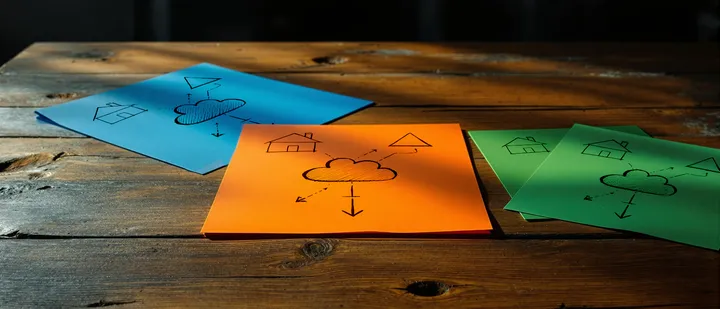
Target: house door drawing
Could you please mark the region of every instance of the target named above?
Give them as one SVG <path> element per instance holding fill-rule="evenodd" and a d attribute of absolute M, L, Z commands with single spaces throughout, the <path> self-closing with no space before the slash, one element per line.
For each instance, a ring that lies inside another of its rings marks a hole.
<path fill-rule="evenodd" d="M 299 152 L 299 145 L 288 145 L 286 149 L 287 152 Z"/>
<path fill-rule="evenodd" d="M 525 153 L 533 153 L 535 152 L 534 148 L 530 147 L 524 147 L 523 149 Z"/>
<path fill-rule="evenodd" d="M 610 151 L 603 150 L 601 151 L 600 152 L 598 156 L 603 157 L 609 157 L 611 153 Z"/>

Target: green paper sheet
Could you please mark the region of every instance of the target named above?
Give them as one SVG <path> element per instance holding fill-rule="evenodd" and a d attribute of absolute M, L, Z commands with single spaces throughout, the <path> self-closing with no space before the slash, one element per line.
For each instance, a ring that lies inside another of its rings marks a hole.
<path fill-rule="evenodd" d="M 511 197 L 518 191 L 547 157 L 570 128 L 559 128 L 557 129 L 496 130 L 480 130 L 468 132 L 471 138 L 483 155 Z M 611 126 L 604 128 L 645 136 L 649 135 L 637 126 Z M 520 213 L 526 221 L 550 220 L 550 218 L 524 213 Z"/>
<path fill-rule="evenodd" d="M 506 210 L 520 211 L 594 226 L 638 232 L 673 241 L 716 250 L 720 248 L 720 150 L 641 136 L 600 128 L 576 124 L 566 134 L 553 151 L 506 206 Z"/>

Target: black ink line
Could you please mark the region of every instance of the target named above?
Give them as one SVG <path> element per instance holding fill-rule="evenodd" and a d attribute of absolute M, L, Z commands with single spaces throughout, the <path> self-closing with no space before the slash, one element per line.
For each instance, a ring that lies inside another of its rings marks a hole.
<path fill-rule="evenodd" d="M 248 122 L 256 124 L 261 124 L 258 122 L 250 120 L 253 118 L 243 118 L 227 114 L 226 115 L 232 118 L 238 119 L 243 121 L 243 123 Z"/>
<path fill-rule="evenodd" d="M 414 154 L 418 152 L 417 148 L 415 148 L 413 152 L 403 152 L 405 153 L 400 152 L 396 152 L 389 155 L 377 161 L 379 162 L 386 159 L 391 157 L 397 154 Z"/>
<path fill-rule="evenodd" d="M 223 135 L 224 135 L 224 133 L 220 133 L 219 130 L 219 126 L 217 125 L 219 125 L 216 121 L 216 133 L 212 133 L 211 135 L 216 136 L 214 137 L 218 138 Z"/>
<path fill-rule="evenodd" d="M 351 194 L 350 196 L 342 196 L 344 197 L 348 197 L 352 198 L 357 197 L 361 197 L 359 196 L 355 196 L 354 194 L 354 190 L 353 188 L 354 186 L 351 182 L 351 186 L 350 190 Z"/>
<path fill-rule="evenodd" d="M 367 155 L 372 153 L 377 152 L 377 149 L 372 149 L 371 151 L 367 152 L 360 156 L 356 158 L 356 160 L 361 158 Z"/>
<path fill-rule="evenodd" d="M 324 154 L 326 155 L 332 159 L 336 159 L 334 157 L 327 153 Z"/>
<path fill-rule="evenodd" d="M 209 93 L 210 91 L 220 87 L 221 85 L 216 83 L 213 85 L 216 85 L 216 87 L 209 89 L 206 91 L 207 97 L 209 99 L 210 99 L 210 95 Z"/>
<path fill-rule="evenodd" d="M 604 196 L 611 195 L 615 194 L 617 191 L 611 191 L 613 192 L 598 195 L 594 196 L 592 196 L 586 195 L 584 199 L 585 200 L 589 201 L 593 201 L 593 199 Z"/>
<path fill-rule="evenodd" d="M 354 194 L 353 190 L 353 186 L 351 183 L 351 195 L 345 197 L 351 197 L 351 211 L 349 212 L 342 210 L 345 214 L 349 215 L 352 217 L 354 217 L 358 215 L 364 211 L 362 210 L 361 210 L 357 212 L 355 211 L 354 202 Z"/>
<path fill-rule="evenodd" d="M 301 202 L 308 202 L 305 200 L 313 196 L 323 192 L 327 190 L 330 187 L 326 187 L 322 189 L 309 195 L 305 197 L 298 196 L 295 201 L 296 203 Z"/>
<path fill-rule="evenodd" d="M 204 122 L 223 115 L 242 107 L 247 103 L 241 99 L 231 99 L 216 100 L 214 99 L 204 99 L 192 104 L 179 105 L 173 111 L 180 116 L 175 117 L 175 123 L 179 125 L 192 125 Z"/>
<path fill-rule="evenodd" d="M 243 121 L 243 123 L 247 122 L 257 124 L 261 124 L 258 122 L 250 120 L 253 118 L 243 118 L 227 114 L 224 114 L 232 118 L 238 119 Z"/>
<path fill-rule="evenodd" d="M 637 192 L 634 192 L 629 201 L 628 201 L 622 214 L 617 214 L 617 212 L 615 212 L 616 216 L 620 219 L 622 219 L 630 217 L 632 215 L 625 215 L 630 205 L 635 205 L 632 202 Z"/>
<path fill-rule="evenodd" d="M 668 170 L 672 170 L 675 168 L 673 167 L 669 167 L 667 168 L 661 169 L 656 171 L 650 172 L 650 174 L 654 174 L 662 171 Z"/>
<path fill-rule="evenodd" d="M 647 171 L 640 169 L 630 169 L 632 170 L 627 170 L 622 174 L 611 174 L 600 177 L 600 182 L 605 185 L 611 187 L 628 191 L 638 192 L 648 194 L 662 196 L 670 196 L 677 193 L 677 188 L 673 185 L 669 183 L 669 177 L 658 175 L 652 175 Z M 630 173 L 639 173 L 644 174 L 640 180 L 629 178 L 627 178 Z M 663 182 L 657 187 L 657 182 L 647 181 L 648 178 L 657 179 Z M 662 187 L 662 191 L 657 189 Z"/>
<path fill-rule="evenodd" d="M 708 173 L 706 173 L 703 175 L 692 174 L 688 173 L 683 173 L 685 174 L 681 174 L 669 177 L 667 178 L 674 178 L 687 175 L 691 176 L 702 177 L 707 177 L 708 175 Z"/>
<path fill-rule="evenodd" d="M 362 160 L 356 161 L 350 158 L 335 158 L 326 162 L 324 166 L 312 168 L 304 172 L 302 176 L 307 180 L 318 182 L 344 182 L 348 183 L 359 182 L 370 182 L 389 181 L 397 178 L 397 171 L 387 167 L 382 167 L 378 161 L 368 160 Z M 338 161 L 337 165 L 333 168 L 333 163 Z"/>

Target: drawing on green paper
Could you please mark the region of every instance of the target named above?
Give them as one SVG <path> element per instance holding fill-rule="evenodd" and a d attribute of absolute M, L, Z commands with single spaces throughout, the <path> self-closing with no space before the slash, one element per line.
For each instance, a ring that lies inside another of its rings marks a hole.
<path fill-rule="evenodd" d="M 709 157 L 707 158 L 702 160 L 688 165 L 686 167 L 703 170 L 708 172 L 719 173 L 720 173 L 720 166 L 719 166 L 717 161 L 713 157 Z"/>
<path fill-rule="evenodd" d="M 504 148 L 512 155 L 522 154 L 543 153 L 547 153 L 551 151 L 546 148 L 547 143 L 536 141 L 534 137 L 529 136 L 527 137 L 517 137 L 502 146 Z"/>
<path fill-rule="evenodd" d="M 605 185 L 613 188 L 632 192 L 632 195 L 626 203 L 625 201 L 625 207 L 621 214 L 615 211 L 615 215 L 620 219 L 624 219 L 632 216 L 626 213 L 630 206 L 634 205 L 633 201 L 637 193 L 641 193 L 660 196 L 671 196 L 677 193 L 677 188 L 673 185 L 669 183 L 669 179 L 664 176 L 651 173 L 641 169 L 630 169 L 621 174 L 611 174 L 600 177 L 600 182 Z M 588 201 L 588 196 L 584 199 Z"/>
<path fill-rule="evenodd" d="M 627 148 L 628 142 L 626 141 L 619 142 L 613 139 L 614 140 L 607 140 L 598 142 L 588 143 L 585 148 L 582 152 L 582 154 L 601 157 L 612 159 L 623 160 L 626 154 L 632 152 Z"/>

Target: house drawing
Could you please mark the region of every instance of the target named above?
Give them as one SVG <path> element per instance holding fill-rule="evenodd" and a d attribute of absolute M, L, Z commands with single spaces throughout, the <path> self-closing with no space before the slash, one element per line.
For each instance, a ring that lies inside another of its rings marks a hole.
<path fill-rule="evenodd" d="M 627 148 L 628 142 L 626 141 L 619 142 L 613 139 L 614 140 L 609 140 L 585 144 L 586 146 L 582 153 L 582 154 L 595 156 L 613 159 L 622 160 L 627 153 L 631 151 Z"/>
<path fill-rule="evenodd" d="M 266 151 L 267 153 L 290 152 L 316 152 L 317 143 L 322 143 L 320 141 L 313 139 L 313 133 L 308 132 L 303 134 L 293 133 L 283 136 L 267 142 L 268 146 Z"/>
<path fill-rule="evenodd" d="M 529 137 L 517 137 L 511 141 L 502 146 L 512 155 L 521 154 L 541 153 L 545 153 L 550 152 L 545 145 L 548 143 L 545 143 L 536 141 L 533 137 L 527 136 Z"/>
<path fill-rule="evenodd" d="M 138 107 L 133 104 L 129 105 L 122 105 L 114 102 L 110 102 L 103 106 L 97 107 L 95 114 L 92 121 L 101 121 L 110 124 L 115 124 L 119 122 L 148 111 L 148 110 Z"/>

